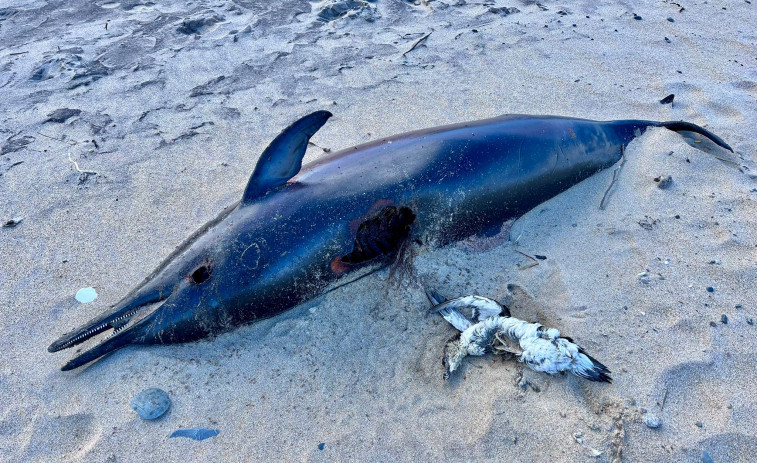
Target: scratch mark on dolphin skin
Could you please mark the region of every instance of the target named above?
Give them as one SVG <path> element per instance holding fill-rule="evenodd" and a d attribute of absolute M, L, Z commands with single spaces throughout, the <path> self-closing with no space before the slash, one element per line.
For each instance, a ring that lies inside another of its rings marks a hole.
<path fill-rule="evenodd" d="M 240 259 L 245 267 L 249 269 L 253 270 L 258 268 L 261 254 L 261 251 L 258 243 L 254 242 L 246 247 L 242 253 Z M 245 259 L 244 260 L 245 254 L 254 246 L 257 252 L 257 257 L 254 266 L 247 265 Z"/>

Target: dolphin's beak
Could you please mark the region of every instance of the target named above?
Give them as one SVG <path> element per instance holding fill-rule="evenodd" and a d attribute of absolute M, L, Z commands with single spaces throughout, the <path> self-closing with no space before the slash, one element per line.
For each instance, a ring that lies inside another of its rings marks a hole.
<path fill-rule="evenodd" d="M 84 365 L 116 350 L 133 343 L 143 337 L 146 329 L 151 323 L 151 317 L 148 316 L 139 320 L 138 322 L 123 329 L 117 329 L 109 336 L 99 344 L 72 359 L 61 368 L 62 372 L 74 369 Z"/>
<path fill-rule="evenodd" d="M 156 290 L 144 292 L 137 291 L 127 296 L 111 310 L 76 329 L 62 336 L 51 344 L 48 348 L 48 352 L 56 352 L 81 343 L 109 329 L 113 329 L 113 333 L 98 345 L 73 359 L 61 369 L 65 371 L 73 369 L 135 341 L 144 333 L 144 325 L 148 324 L 150 317 L 165 301 L 170 293 L 164 295 L 161 291 Z"/>

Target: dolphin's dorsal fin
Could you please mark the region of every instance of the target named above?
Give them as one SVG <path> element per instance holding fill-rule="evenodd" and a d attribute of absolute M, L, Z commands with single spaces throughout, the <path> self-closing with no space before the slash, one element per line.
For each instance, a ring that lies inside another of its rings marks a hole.
<path fill-rule="evenodd" d="M 316 111 L 296 121 L 280 133 L 270 144 L 261 155 L 247 185 L 241 203 L 247 203 L 265 194 L 269 191 L 285 183 L 299 172 L 309 139 L 319 130 L 332 115 L 329 111 Z"/>

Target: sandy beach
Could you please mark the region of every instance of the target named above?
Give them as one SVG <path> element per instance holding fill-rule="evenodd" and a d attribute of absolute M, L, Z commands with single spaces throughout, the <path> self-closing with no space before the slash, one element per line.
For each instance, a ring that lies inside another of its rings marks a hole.
<path fill-rule="evenodd" d="M 454 462 L 749 462 L 757 460 L 757 360 L 757 178 L 755 130 L 757 123 L 757 15 L 753 1 L 642 1 L 360 0 L 82 1 L 0 0 L 0 221 L 24 220 L 0 230 L 0 462 L 252 461 L 379 462 L 433 461 Z M 180 345 L 128 347 L 76 372 L 59 371 L 81 346 L 50 355 L 47 345 L 115 304 L 191 233 L 238 200 L 262 150 L 289 122 L 321 108 L 335 115 L 313 138 L 305 163 L 336 150 L 411 130 L 508 114 L 546 114 L 595 119 L 685 120 L 704 126 L 727 141 L 736 153 L 704 153 L 670 130 L 651 129 L 626 147 L 623 168 L 611 167 L 528 212 L 491 238 L 473 238 L 437 250 L 418 246 L 413 264 L 416 277 L 448 297 L 477 294 L 509 302 L 514 316 L 560 329 L 612 370 L 613 385 L 535 373 L 515 361 L 489 356 L 468 359 L 456 376 L 443 380 L 443 345 L 455 332 L 441 317 L 429 315 L 426 297 L 414 281 L 391 282 L 386 269 L 276 316 L 206 341 Z M 173 403 L 168 413 L 156 421 L 142 421 L 128 404 L 137 393 L 153 386 L 167 391 Z M 219 435 L 202 441 L 168 437 L 176 429 L 197 427 L 219 429 Z M 96 288 L 98 299 L 83 305 L 73 296 L 86 286 Z M 546 256 L 535 267 L 524 254 Z M 657 181 L 669 175 L 673 184 L 662 190 Z M 674 93 L 673 105 L 659 102 Z"/>

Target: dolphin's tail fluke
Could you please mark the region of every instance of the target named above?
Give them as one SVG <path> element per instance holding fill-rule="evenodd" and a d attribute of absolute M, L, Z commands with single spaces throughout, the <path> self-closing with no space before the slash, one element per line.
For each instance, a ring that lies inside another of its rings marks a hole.
<path fill-rule="evenodd" d="M 699 134 L 707 138 L 719 146 L 732 152 L 733 150 L 723 139 L 706 129 L 695 124 L 683 121 L 668 121 L 666 122 L 662 122 L 656 123 L 656 125 L 677 132 L 687 131 Z"/>
<path fill-rule="evenodd" d="M 685 132 L 690 132 L 698 134 L 706 138 L 718 146 L 733 153 L 733 150 L 723 139 L 706 129 L 693 123 L 682 121 L 669 121 L 663 122 L 644 120 L 618 120 L 608 122 L 613 127 L 616 134 L 620 139 L 622 143 L 626 144 L 641 134 L 649 127 L 662 127 L 678 133 Z M 701 145 L 694 144 L 693 146 L 703 151 L 708 151 Z"/>

